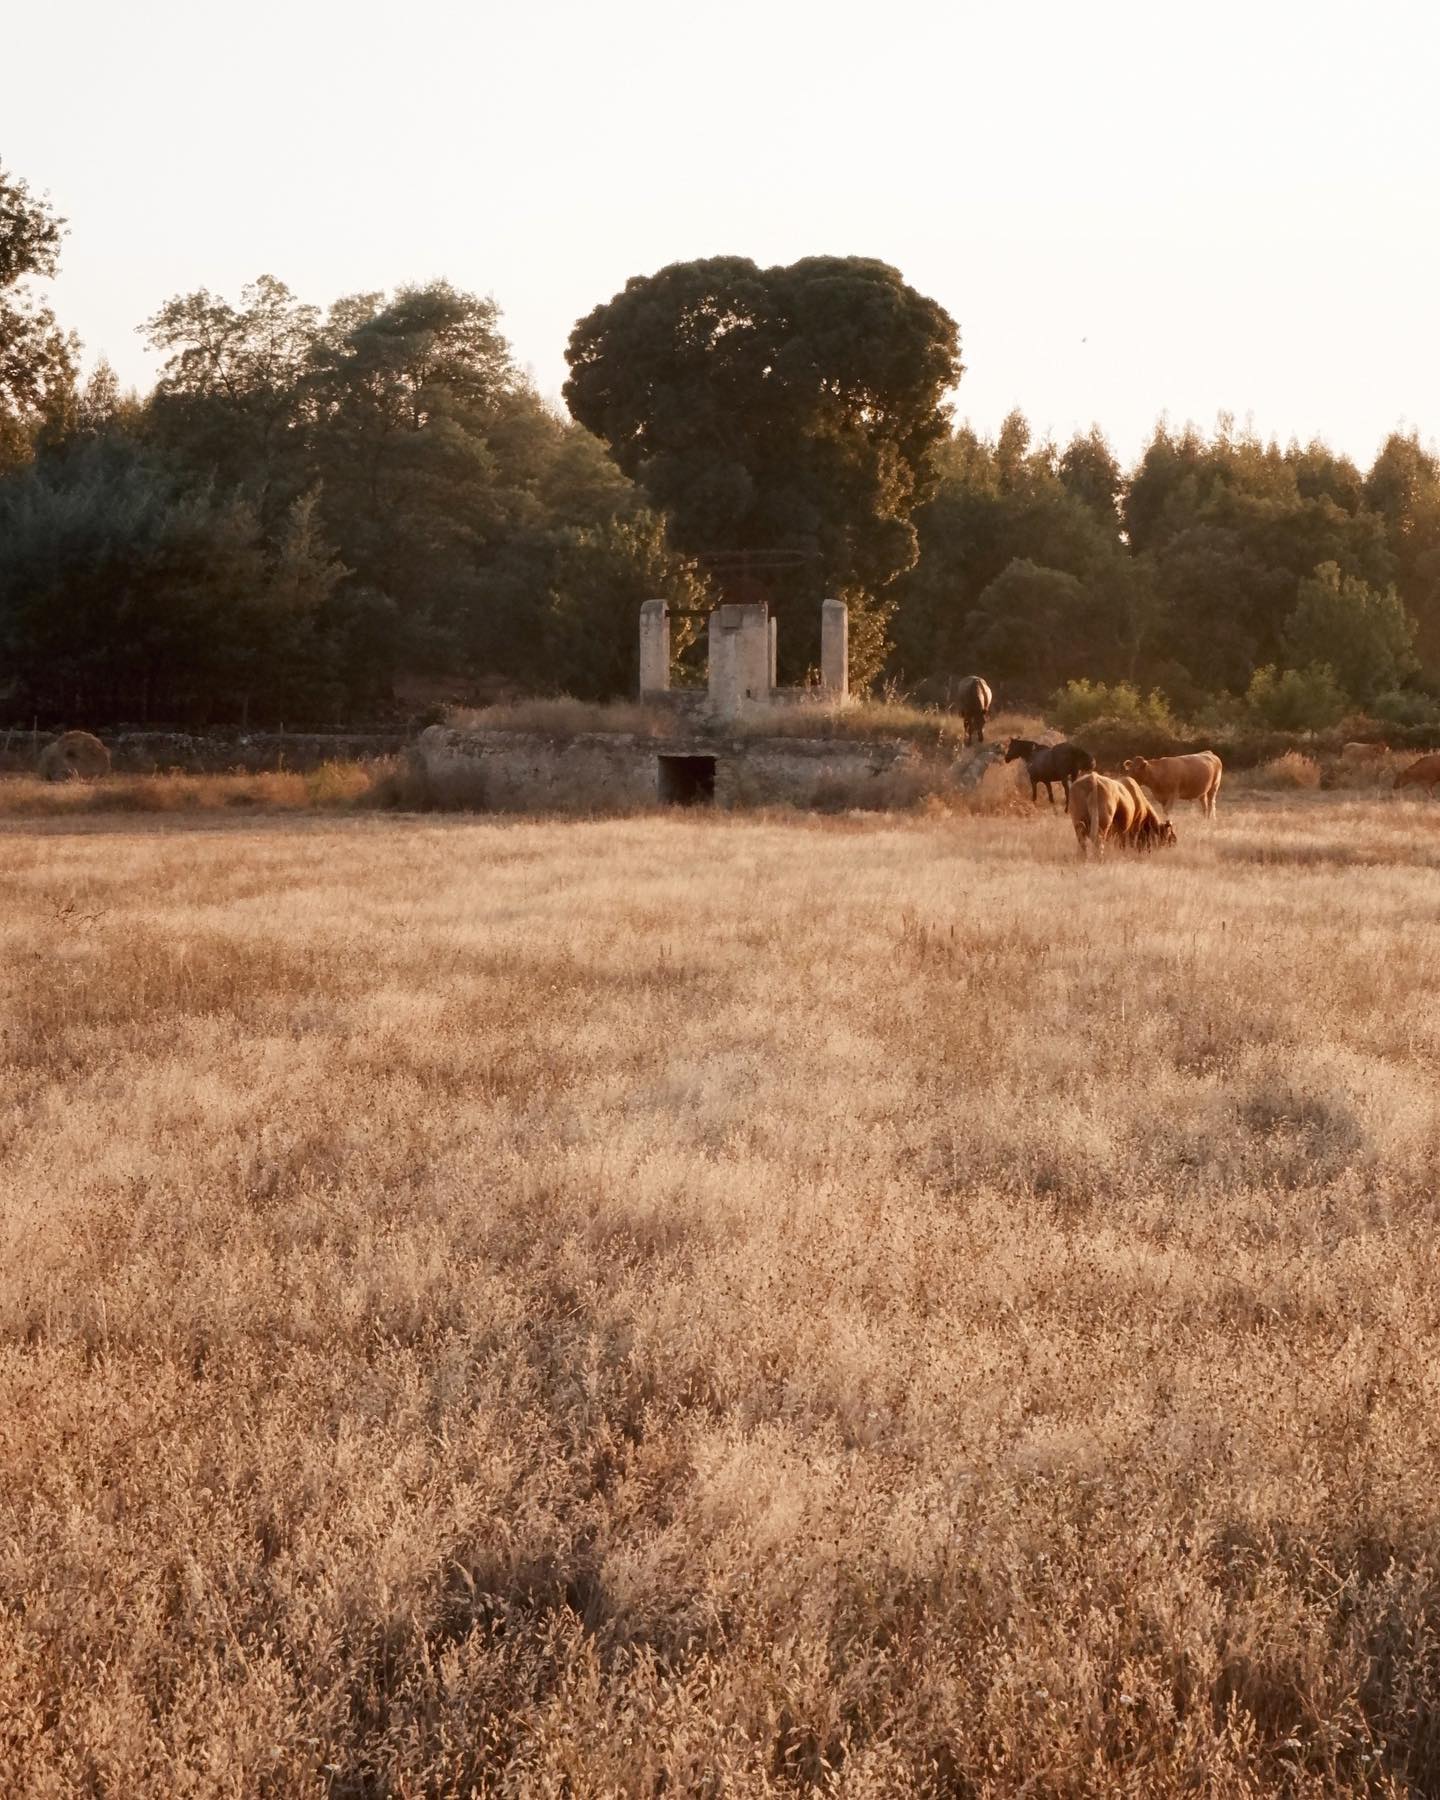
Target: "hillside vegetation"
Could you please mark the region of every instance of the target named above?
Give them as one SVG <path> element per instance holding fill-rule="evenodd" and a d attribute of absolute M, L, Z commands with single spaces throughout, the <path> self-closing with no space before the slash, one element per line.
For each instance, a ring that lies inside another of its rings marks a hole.
<path fill-rule="evenodd" d="M 1082 870 L 1059 818 L 781 822 L 721 817 L 558 825 L 366 816 L 207 823 L 101 818 L 7 824 L 0 877 L 5 1121 L 0 1157 L 0 1791 L 17 1794 L 519 1795 L 1422 1794 L 1440 1787 L 1434 1234 L 1440 963 L 1433 926 L 1440 815 L 1422 803 L 1224 798 L 1213 830 L 1182 809 L 1177 851 Z"/>

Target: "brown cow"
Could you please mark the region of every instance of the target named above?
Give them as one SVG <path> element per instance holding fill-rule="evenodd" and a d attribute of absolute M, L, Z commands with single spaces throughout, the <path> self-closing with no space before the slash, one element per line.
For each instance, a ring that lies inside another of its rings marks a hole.
<path fill-rule="evenodd" d="M 1170 807 L 1179 799 L 1197 799 L 1207 819 L 1213 817 L 1223 771 L 1221 760 L 1212 750 L 1154 759 L 1135 757 L 1124 761 L 1123 771 L 1149 789 L 1162 806 Z"/>
<path fill-rule="evenodd" d="M 1124 777 L 1124 784 L 1129 788 L 1134 809 L 1134 817 L 1126 839 L 1131 848 L 1144 851 L 1176 845 L 1177 840 L 1173 826 L 1160 808 L 1146 795 L 1133 777 Z"/>
<path fill-rule="evenodd" d="M 1109 843 L 1145 850 L 1175 843 L 1174 829 L 1132 779 L 1107 777 L 1086 771 L 1072 779 L 1068 811 L 1076 835 L 1078 852 L 1084 858 L 1092 845 L 1098 860 Z"/>
<path fill-rule="evenodd" d="M 1122 805 L 1128 818 L 1132 803 L 1118 781 L 1092 772 L 1086 772 L 1075 777 L 1071 784 L 1067 809 L 1076 837 L 1078 854 L 1084 859 L 1093 845 L 1097 857 L 1102 854 L 1105 842 Z"/>
<path fill-rule="evenodd" d="M 1433 794 L 1435 786 L 1440 780 L 1440 752 L 1430 752 L 1421 756 L 1413 763 L 1397 774 L 1394 785 L 1396 789 L 1410 785 L 1424 786 Z"/>

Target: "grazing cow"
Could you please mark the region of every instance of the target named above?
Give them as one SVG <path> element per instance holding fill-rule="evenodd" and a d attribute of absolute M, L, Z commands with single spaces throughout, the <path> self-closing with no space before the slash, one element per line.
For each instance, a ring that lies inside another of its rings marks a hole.
<path fill-rule="evenodd" d="M 1134 849 L 1147 852 L 1156 848 L 1173 847 L 1177 841 L 1173 826 L 1167 817 L 1151 800 L 1133 777 L 1123 777 L 1123 783 L 1130 791 L 1134 814 L 1126 840 Z"/>
<path fill-rule="evenodd" d="M 1440 752 L 1428 752 L 1397 774 L 1394 785 L 1396 789 L 1410 785 L 1424 786 L 1433 794 L 1436 785 L 1440 780 Z"/>
<path fill-rule="evenodd" d="M 1135 757 L 1124 761 L 1123 771 L 1149 789 L 1162 806 L 1170 807 L 1179 799 L 1197 799 L 1207 819 L 1213 817 L 1223 771 L 1221 760 L 1212 750 L 1154 759 Z"/>
<path fill-rule="evenodd" d="M 956 704 L 964 724 L 966 745 L 984 741 L 984 726 L 993 698 L 989 684 L 982 677 L 973 676 L 963 679 L 956 691 Z"/>
<path fill-rule="evenodd" d="M 1065 804 L 1068 809 L 1070 783 L 1079 774 L 1095 770 L 1094 757 L 1078 745 L 1067 743 L 1047 746 L 1022 738 L 1011 738 L 1007 744 L 1004 759 L 1006 763 L 1023 758 L 1032 788 L 1032 804 L 1037 802 L 1039 785 L 1046 785 L 1048 802 L 1053 806 L 1052 782 L 1060 781 Z"/>
<path fill-rule="evenodd" d="M 1341 750 L 1341 761 L 1352 764 L 1382 761 L 1389 755 L 1388 745 L 1352 741 L 1344 744 Z"/>
<path fill-rule="evenodd" d="M 1078 852 L 1084 858 L 1092 848 L 1097 858 L 1101 856 L 1113 832 L 1123 838 L 1133 817 L 1134 807 L 1130 792 L 1120 781 L 1088 771 L 1076 777 L 1071 784 L 1067 810 L 1076 835 Z"/>
<path fill-rule="evenodd" d="M 1078 852 L 1084 858 L 1092 846 L 1098 860 L 1110 842 L 1143 851 L 1175 844 L 1174 829 L 1132 778 L 1113 778 L 1086 771 L 1076 776 L 1071 783 L 1068 811 L 1076 835 Z"/>

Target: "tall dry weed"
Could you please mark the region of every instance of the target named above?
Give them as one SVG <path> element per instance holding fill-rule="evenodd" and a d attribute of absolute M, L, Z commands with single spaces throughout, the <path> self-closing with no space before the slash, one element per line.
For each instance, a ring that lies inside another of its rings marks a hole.
<path fill-rule="evenodd" d="M 0 818 L 62 818 L 85 814 L 144 813 L 183 813 L 252 808 L 270 811 L 343 810 L 354 806 L 386 803 L 385 786 L 392 778 L 393 760 L 383 759 L 371 762 L 328 762 L 308 773 L 285 771 L 194 774 L 174 771 L 150 775 L 116 774 L 94 783 L 53 783 L 27 776 L 0 777 Z"/>

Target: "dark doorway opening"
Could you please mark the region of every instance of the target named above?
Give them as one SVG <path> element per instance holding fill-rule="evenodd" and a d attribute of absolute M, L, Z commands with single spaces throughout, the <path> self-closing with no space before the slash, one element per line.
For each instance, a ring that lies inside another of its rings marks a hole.
<path fill-rule="evenodd" d="M 662 755 L 658 757 L 658 794 L 660 802 L 667 805 L 693 805 L 710 803 L 714 800 L 716 760 L 713 756 Z"/>

